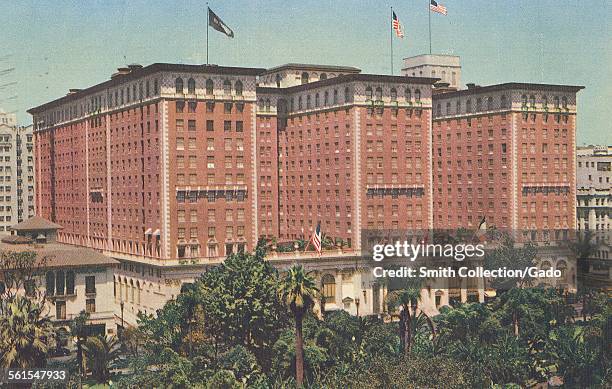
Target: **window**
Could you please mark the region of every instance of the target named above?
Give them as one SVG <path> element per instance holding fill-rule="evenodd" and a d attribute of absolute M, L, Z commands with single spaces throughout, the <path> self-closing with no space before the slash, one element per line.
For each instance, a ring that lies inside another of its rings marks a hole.
<path fill-rule="evenodd" d="M 95 282 L 95 276 L 86 276 L 85 279 L 85 291 L 87 294 L 91 294 L 96 293 Z"/>
<path fill-rule="evenodd" d="M 346 87 L 344 93 L 344 99 L 345 103 L 349 102 L 351 97 L 350 95 L 350 91 L 349 87 Z"/>
<path fill-rule="evenodd" d="M 179 77 L 175 81 L 175 87 L 176 93 L 183 93 L 184 89 L 183 79 Z"/>
<path fill-rule="evenodd" d="M 368 86 L 366 89 L 366 100 L 372 100 L 373 94 L 372 88 Z"/>
<path fill-rule="evenodd" d="M 223 90 L 225 95 L 230 95 L 232 90 L 231 83 L 229 80 L 225 80 L 223 84 Z"/>
<path fill-rule="evenodd" d="M 56 272 L 56 294 L 59 295 L 64 295 L 65 291 L 65 276 L 64 272 L 60 270 Z"/>
<path fill-rule="evenodd" d="M 421 93 L 420 89 L 416 89 L 415 92 L 415 100 L 416 102 L 420 102 L 421 98 Z"/>
<path fill-rule="evenodd" d="M 56 319 L 61 320 L 65 320 L 66 318 L 66 302 L 64 301 L 57 301 L 55 302 L 56 308 Z"/>
<path fill-rule="evenodd" d="M 397 101 L 397 90 L 394 88 L 393 87 L 390 91 L 391 101 Z"/>
<path fill-rule="evenodd" d="M 86 299 L 86 312 L 89 313 L 94 313 L 96 312 L 95 305 L 95 299 Z"/>
<path fill-rule="evenodd" d="M 75 275 L 74 271 L 68 271 L 66 274 L 66 294 L 69 295 L 74 295 L 75 293 Z"/>
<path fill-rule="evenodd" d="M 376 90 L 376 100 L 381 101 L 379 100 L 383 100 L 382 99 L 383 92 L 381 87 L 377 87 Z"/>
<path fill-rule="evenodd" d="M 235 91 L 236 95 L 241 96 L 242 96 L 243 92 L 243 85 L 241 81 L 239 80 L 240 81 L 236 81 L 235 86 Z"/>
<path fill-rule="evenodd" d="M 309 81 L 309 74 L 307 72 L 303 72 L 301 75 L 301 84 L 307 84 Z"/>
<path fill-rule="evenodd" d="M 48 271 L 46 274 L 46 294 L 49 296 L 53 296 L 55 293 L 55 275 L 52 271 Z"/>
<path fill-rule="evenodd" d="M 330 274 L 327 274 L 322 277 L 322 287 L 323 303 L 331 303 L 335 302 L 336 292 L 336 284 L 334 276 Z"/>
<path fill-rule="evenodd" d="M 501 108 L 508 108 L 507 99 L 508 98 L 504 95 L 502 95 L 501 98 Z"/>
<path fill-rule="evenodd" d="M 214 84 L 212 79 L 208 79 L 206 82 L 205 87 L 206 91 L 206 95 L 213 95 L 214 91 Z"/>
<path fill-rule="evenodd" d="M 196 88 L 195 80 L 193 78 L 189 78 L 188 83 L 188 93 L 191 94 L 195 94 Z"/>
<path fill-rule="evenodd" d="M 405 98 L 407 102 L 411 102 L 412 98 L 411 91 L 409 88 L 406 88 L 405 93 Z"/>

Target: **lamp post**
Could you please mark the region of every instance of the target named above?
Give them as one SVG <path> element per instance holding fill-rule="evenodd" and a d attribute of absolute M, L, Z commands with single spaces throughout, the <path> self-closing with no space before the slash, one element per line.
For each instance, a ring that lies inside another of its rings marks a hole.
<path fill-rule="evenodd" d="M 359 318 L 359 309 L 360 301 L 359 297 L 357 297 L 355 298 L 356 310 L 357 315 Z"/>

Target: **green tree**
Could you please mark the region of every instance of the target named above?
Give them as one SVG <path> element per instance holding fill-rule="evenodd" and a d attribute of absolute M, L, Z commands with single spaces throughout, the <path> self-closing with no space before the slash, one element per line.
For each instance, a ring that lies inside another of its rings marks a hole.
<path fill-rule="evenodd" d="M 110 368 L 112 367 L 113 363 L 120 355 L 120 347 L 116 338 L 112 337 L 95 336 L 93 337 L 89 337 L 83 347 L 84 352 L 87 360 L 87 367 L 91 370 L 93 378 L 99 383 L 104 383 L 108 381 L 110 377 Z"/>
<path fill-rule="evenodd" d="M 521 245 L 516 244 L 514 240 L 507 234 L 503 234 L 500 238 L 495 249 L 486 253 L 484 262 L 485 268 L 490 269 L 504 268 L 511 269 L 524 269 L 527 267 L 532 266 L 535 262 L 537 252 L 535 247 L 532 243 L 528 243 Z M 532 280 L 527 276 L 524 280 L 515 278 L 496 278 L 491 281 L 491 286 L 498 290 L 508 290 L 517 286 L 526 286 L 530 284 Z"/>
<path fill-rule="evenodd" d="M 412 347 L 415 323 L 413 323 L 416 319 L 417 315 L 418 305 L 421 299 L 421 289 L 422 281 L 419 279 L 407 279 L 403 288 L 391 291 L 387 294 L 386 301 L 391 309 L 401 308 L 400 315 L 399 329 L 400 333 L 400 343 L 405 355 L 409 355 Z M 421 312 L 425 321 L 429 324 L 432 333 L 435 337 L 435 330 L 433 324 L 428 316 L 423 312 Z"/>
<path fill-rule="evenodd" d="M 265 368 L 269 364 L 271 349 L 278 337 L 286 320 L 285 311 L 276 292 L 278 273 L 270 263 L 264 260 L 265 250 L 258 244 L 255 254 L 243 253 L 231 255 L 220 266 L 213 268 L 202 275 L 195 285 L 196 300 L 201 305 L 205 332 L 213 337 L 215 344 L 230 347 L 236 345 L 243 345 L 257 356 L 259 363 Z"/>
<path fill-rule="evenodd" d="M 46 367 L 46 354 L 50 350 L 54 333 L 51 321 L 44 313 L 44 308 L 40 303 L 32 301 L 25 297 L 17 295 L 3 302 L 4 309 L 0 317 L 0 366 L 6 368 L 23 368 Z"/>
<path fill-rule="evenodd" d="M 87 322 L 90 316 L 88 312 L 82 311 L 69 323 L 70 332 L 71 336 L 76 339 L 77 353 L 77 362 L 79 374 L 84 375 L 85 373 L 83 366 L 83 345 L 87 340 L 88 335 L 87 326 Z"/>
<path fill-rule="evenodd" d="M 304 371 L 303 344 L 302 323 L 304 316 L 313 306 L 318 293 L 314 279 L 301 265 L 295 265 L 289 269 L 279 285 L 278 290 L 281 299 L 291 311 L 294 317 L 295 323 L 295 340 L 296 362 L 296 382 L 298 387 L 301 387 L 303 383 Z"/>

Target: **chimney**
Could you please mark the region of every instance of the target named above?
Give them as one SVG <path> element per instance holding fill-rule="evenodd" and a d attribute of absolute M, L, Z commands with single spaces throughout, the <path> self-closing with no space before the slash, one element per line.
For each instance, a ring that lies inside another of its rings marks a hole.
<path fill-rule="evenodd" d="M 474 84 L 476 83 L 467 83 L 466 85 L 469 91 L 470 90 L 480 88 L 482 87 L 479 85 Z"/>
<path fill-rule="evenodd" d="M 82 90 L 78 88 L 70 88 L 67 94 L 67 96 L 75 94 L 80 91 Z"/>

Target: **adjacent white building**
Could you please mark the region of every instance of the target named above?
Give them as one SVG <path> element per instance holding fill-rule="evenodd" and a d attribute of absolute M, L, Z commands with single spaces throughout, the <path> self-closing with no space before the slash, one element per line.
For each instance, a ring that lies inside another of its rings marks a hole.
<path fill-rule="evenodd" d="M 8 234 L 9 227 L 35 215 L 34 186 L 35 181 L 34 176 L 33 139 L 32 126 L 19 126 L 16 121 L 15 114 L 7 113 L 0 108 L 0 234 Z"/>
<path fill-rule="evenodd" d="M 402 69 L 402 75 L 416 77 L 429 77 L 440 78 L 440 82 L 444 83 L 448 83 L 450 88 L 461 89 L 461 72 L 460 57 L 452 55 L 426 54 L 404 58 L 404 66 Z"/>
<path fill-rule="evenodd" d="M 612 217 L 612 146 L 588 146 L 577 148 L 577 226 L 579 231 L 592 231 L 595 246 L 588 274 L 601 277 L 607 277 L 608 280 L 612 279 L 612 259 L 610 255 L 611 251 Z"/>

